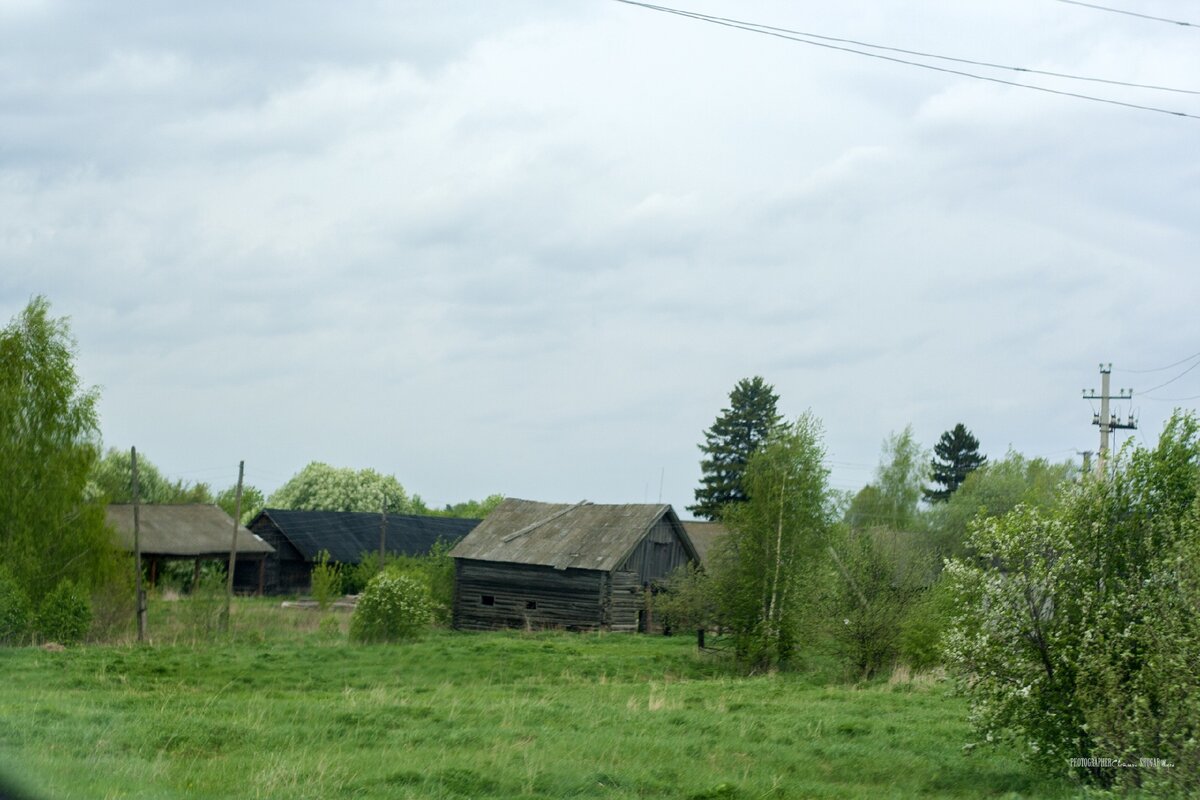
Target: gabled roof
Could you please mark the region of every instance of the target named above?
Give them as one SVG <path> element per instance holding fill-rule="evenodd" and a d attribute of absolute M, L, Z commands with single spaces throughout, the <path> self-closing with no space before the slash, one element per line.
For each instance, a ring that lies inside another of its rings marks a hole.
<path fill-rule="evenodd" d="M 721 523 L 713 521 L 695 521 L 689 520 L 682 523 L 698 554 L 701 564 L 707 566 L 713 546 L 728 534 L 727 530 Z"/>
<path fill-rule="evenodd" d="M 228 556 L 233 538 L 234 520 L 217 505 L 194 504 L 182 505 L 159 505 L 141 504 L 138 513 L 138 522 L 140 546 L 143 554 L 173 557 Z M 134 551 L 134 506 L 130 504 L 110 504 L 106 510 L 107 521 L 117 534 L 118 546 L 130 552 Z M 238 526 L 237 550 L 240 555 L 259 557 L 274 552 L 273 548 L 243 526 Z"/>
<path fill-rule="evenodd" d="M 275 509 L 264 509 L 251 523 L 252 527 L 262 517 L 268 517 L 306 559 L 315 561 L 322 550 L 328 551 L 331 560 L 343 563 L 359 563 L 364 552 L 378 553 L 380 540 L 381 514 L 372 512 L 308 511 Z M 387 514 L 386 548 L 389 553 L 400 555 L 424 555 L 440 540 L 453 545 L 479 524 L 480 520 L 416 515 Z"/>
<path fill-rule="evenodd" d="M 619 566 L 660 519 L 666 517 L 676 530 L 688 551 L 694 554 L 695 550 L 670 505 L 646 504 L 600 505 L 585 501 L 575 504 L 554 504 L 508 498 L 450 552 L 456 558 L 552 566 L 559 569 L 573 568 L 610 571 Z"/>

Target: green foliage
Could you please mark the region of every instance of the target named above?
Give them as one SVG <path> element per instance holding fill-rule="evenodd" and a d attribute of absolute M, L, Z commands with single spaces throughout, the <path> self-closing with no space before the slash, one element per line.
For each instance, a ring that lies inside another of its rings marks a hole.
<path fill-rule="evenodd" d="M 900 433 L 890 435 L 884 442 L 875 482 L 864 487 L 852 500 L 844 518 L 853 530 L 861 530 L 876 527 L 905 531 L 914 529 L 918 523 L 918 507 L 926 474 L 926 453 L 918 446 L 910 424 Z"/>
<path fill-rule="evenodd" d="M 432 516 L 439 516 L 455 518 L 476 519 L 484 519 L 497 507 L 502 503 L 505 498 L 503 494 L 492 494 L 481 500 L 471 500 L 454 504 L 447 504 L 443 510 L 431 510 L 426 513 Z"/>
<path fill-rule="evenodd" d="M 86 637 L 92 621 L 92 610 L 86 593 L 70 580 L 63 580 L 43 599 L 38 609 L 35 622 L 35 628 L 42 641 L 72 644 L 81 642 Z"/>
<path fill-rule="evenodd" d="M 929 571 L 912 534 L 884 528 L 857 530 L 844 527 L 831 545 L 833 568 L 830 572 L 831 587 L 826 596 L 826 619 L 835 649 L 846 667 L 856 678 L 870 679 L 893 666 L 899 652 L 902 624 L 919 593 Z"/>
<path fill-rule="evenodd" d="M 934 449 L 935 456 L 930 463 L 930 479 L 942 488 L 924 490 L 925 499 L 932 503 L 945 502 L 958 488 L 969 474 L 986 463 L 987 458 L 979 453 L 979 440 L 959 422 L 954 428 L 943 433 Z"/>
<path fill-rule="evenodd" d="M 239 521 L 246 526 L 266 506 L 262 491 L 251 485 L 243 485 L 241 501 L 241 512 Z M 220 507 L 231 517 L 237 516 L 236 512 L 237 502 L 237 489 L 236 484 L 219 492 L 215 499 L 215 503 Z"/>
<path fill-rule="evenodd" d="M 723 518 L 729 533 L 714 552 L 713 567 L 722 624 L 733 632 L 738 660 L 754 669 L 789 663 L 802 634 L 801 621 L 806 604 L 815 593 L 819 568 L 829 536 L 832 499 L 827 483 L 820 422 L 806 414 L 794 423 L 777 430 L 774 436 L 750 457 L 742 481 L 748 500 L 727 505 Z"/>
<path fill-rule="evenodd" d="M 191 483 L 181 480 L 171 481 L 163 476 L 159 469 L 139 451 L 138 458 L 138 476 L 139 502 L 146 504 L 210 504 L 215 501 L 210 487 L 204 482 Z M 125 504 L 132 502 L 132 455 L 129 449 L 109 448 L 93 468 L 90 475 L 90 490 L 99 495 L 107 502 Z"/>
<path fill-rule="evenodd" d="M 707 629 L 716 625 L 719 619 L 716 588 L 710 575 L 693 564 L 689 563 L 674 571 L 668 578 L 662 590 L 653 596 L 653 612 L 666 625 L 676 631 Z"/>
<path fill-rule="evenodd" d="M 330 556 L 327 550 L 321 550 L 311 573 L 311 592 L 319 607 L 322 611 L 327 610 L 334 601 L 342 596 L 343 582 L 340 565 L 330 562 Z"/>
<path fill-rule="evenodd" d="M 415 577 L 391 570 L 386 570 L 372 578 L 361 595 L 351 621 L 350 638 L 358 642 L 396 642 L 415 638 L 428 628 L 432 620 L 433 604 L 427 584 Z"/>
<path fill-rule="evenodd" d="M 439 539 L 425 556 L 386 554 L 384 561 L 384 570 L 396 574 L 406 575 L 428 586 L 434 621 L 440 624 L 449 624 L 453 606 L 454 590 L 454 561 L 449 555 L 452 545 Z M 346 572 L 346 592 L 353 594 L 361 593 L 373 577 L 380 573 L 378 552 L 363 553 L 360 562 Z"/>
<path fill-rule="evenodd" d="M 1060 492 L 1074 476 L 1074 469 L 1069 462 L 1053 464 L 1043 459 L 1027 459 L 1011 450 L 1001 461 L 989 463 L 970 473 L 957 490 L 946 502 L 936 504 L 925 516 L 924 526 L 932 549 L 939 559 L 964 555 L 968 531 L 973 520 L 1002 516 L 1020 504 L 1043 509 L 1052 509 L 1057 505 Z"/>
<path fill-rule="evenodd" d="M 988 741 L 1016 740 L 1046 769 L 1065 770 L 1070 758 L 1109 758 L 1136 765 L 1125 769 L 1083 766 L 1073 768 L 1078 778 L 1103 786 L 1134 787 L 1171 797 L 1200 784 L 1200 673 L 1194 668 L 1200 648 L 1200 585 L 1196 557 L 1200 552 L 1200 427 L 1193 416 L 1174 416 L 1155 449 L 1126 450 L 1115 460 L 1111 477 L 1085 480 L 1050 510 L 1021 505 L 1005 516 L 978 522 L 968 541 L 978 558 L 952 561 L 946 568 L 954 586 L 956 607 L 946 652 L 965 682 L 977 731 Z M 1139 758 L 1163 758 L 1174 767 L 1139 766 Z"/>
<path fill-rule="evenodd" d="M 0 645 L 23 645 L 28 639 L 32 613 L 28 595 L 4 565 L 0 564 Z"/>
<path fill-rule="evenodd" d="M 384 476 L 372 469 L 355 470 L 348 468 L 336 468 L 320 462 L 312 462 L 271 495 L 268 501 L 268 507 L 283 509 L 338 511 L 379 512 L 385 506 L 390 513 L 416 513 L 413 504 L 403 487 L 394 476 Z"/>
<path fill-rule="evenodd" d="M 37 296 L 0 334 L 0 510 L 0 559 L 36 605 L 62 578 L 71 579 L 89 591 L 101 586 L 120 570 L 120 559 L 105 521 L 103 506 L 87 497 L 88 477 L 99 455 L 99 437 L 95 389 L 82 389 L 74 367 L 74 344 L 65 319 L 51 319 L 47 300 Z"/>
<path fill-rule="evenodd" d="M 727 505 L 748 500 L 748 492 L 742 478 L 750 458 L 768 438 L 781 419 L 776 409 L 778 397 L 762 377 L 756 376 L 738 382 L 730 394 L 730 406 L 722 410 L 713 425 L 704 432 L 705 442 L 699 447 L 705 457 L 701 461 L 701 486 L 695 490 L 696 503 L 687 508 L 698 516 L 710 519 L 721 519 Z"/>
<path fill-rule="evenodd" d="M 949 588 L 949 582 L 940 576 L 933 584 L 922 590 L 908 608 L 899 630 L 899 660 L 915 672 L 926 671 L 942 665 L 944 661 L 942 641 L 950 626 L 954 611 L 954 597 Z"/>

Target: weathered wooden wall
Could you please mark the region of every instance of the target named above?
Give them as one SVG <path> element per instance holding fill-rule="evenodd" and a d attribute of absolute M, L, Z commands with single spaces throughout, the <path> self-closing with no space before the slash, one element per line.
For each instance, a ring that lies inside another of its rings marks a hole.
<path fill-rule="evenodd" d="M 264 594 L 286 594 L 309 591 L 311 586 L 311 565 L 266 515 L 251 521 L 250 530 L 275 549 L 275 553 L 267 555 L 264 571 Z M 239 562 L 234 575 L 235 589 L 241 591 L 255 591 L 258 586 L 258 565 L 253 563 L 253 571 Z"/>
<path fill-rule="evenodd" d="M 689 556 L 677 532 L 665 517 L 659 519 L 626 560 L 617 569 L 621 571 L 635 573 L 643 586 L 655 580 L 663 578 L 689 561 Z"/>
<path fill-rule="evenodd" d="M 511 627 L 560 628 L 571 630 L 636 630 L 640 597 L 636 574 L 573 569 L 559 570 L 546 566 L 477 561 L 457 558 L 453 623 L 456 628 L 468 630 L 486 630 Z"/>

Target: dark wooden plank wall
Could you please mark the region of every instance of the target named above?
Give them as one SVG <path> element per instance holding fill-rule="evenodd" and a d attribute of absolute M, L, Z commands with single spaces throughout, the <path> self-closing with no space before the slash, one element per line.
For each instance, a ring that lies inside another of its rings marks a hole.
<path fill-rule="evenodd" d="M 311 566 L 300 552 L 283 534 L 269 517 L 261 516 L 252 521 L 249 529 L 274 548 L 276 552 L 267 555 L 264 570 L 264 594 L 284 594 L 306 592 L 311 588 Z M 239 562 L 235 571 L 235 589 L 242 591 L 258 590 L 258 564 L 254 564 L 252 573 Z"/>
<path fill-rule="evenodd" d="M 574 630 L 597 630 L 604 626 L 604 595 L 602 591 L 603 572 L 576 569 L 558 570 L 548 566 L 515 564 L 455 559 L 456 578 L 453 617 L 454 628 L 468 630 L 487 630 L 512 627 L 559 628 Z M 483 605 L 484 596 L 492 598 L 492 605 Z"/>
<path fill-rule="evenodd" d="M 643 586 L 657 579 L 664 578 L 677 568 L 687 563 L 689 559 L 687 552 L 675 529 L 665 517 L 658 520 L 638 546 L 618 568 L 619 571 L 635 573 Z"/>
<path fill-rule="evenodd" d="M 632 572 L 616 572 L 606 575 L 606 627 L 615 632 L 638 632 L 639 614 L 643 604 L 643 594 L 639 574 Z"/>

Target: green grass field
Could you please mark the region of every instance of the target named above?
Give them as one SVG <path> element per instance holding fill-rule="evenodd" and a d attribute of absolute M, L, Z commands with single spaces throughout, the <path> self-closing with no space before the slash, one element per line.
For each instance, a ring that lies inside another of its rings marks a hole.
<path fill-rule="evenodd" d="M 232 641 L 192 643 L 162 603 L 152 608 L 152 622 L 163 632 L 151 646 L 91 646 L 56 652 L 33 648 L 0 650 L 0 769 L 37 798 L 753 798 L 1068 797 L 1078 794 L 1067 782 L 1040 779 L 1008 752 L 980 750 L 964 755 L 966 704 L 937 681 L 851 686 L 836 684 L 823 670 L 739 678 L 712 655 L 700 655 L 689 638 L 557 633 L 464 634 L 439 631 L 412 645 L 352 646 L 339 631 L 319 627 L 316 612 L 283 611 L 265 601 L 240 601 Z"/>

